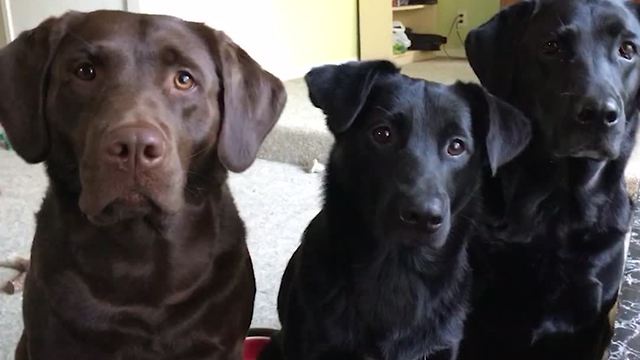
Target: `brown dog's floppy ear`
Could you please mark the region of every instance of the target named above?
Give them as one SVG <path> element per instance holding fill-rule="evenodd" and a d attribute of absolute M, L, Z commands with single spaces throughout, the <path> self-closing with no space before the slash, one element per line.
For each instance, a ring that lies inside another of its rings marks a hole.
<path fill-rule="evenodd" d="M 60 18 L 50 18 L 34 29 L 21 33 L 18 38 L 0 50 L 0 86 L 3 90 L 0 99 L 0 122 L 6 131 L 12 145 L 18 154 L 27 162 L 36 163 L 45 160 L 49 150 L 49 139 L 44 110 L 49 68 L 58 45 L 64 34 L 67 21 L 77 13 L 69 13 Z"/>
<path fill-rule="evenodd" d="M 348 129 L 351 125 L 364 105 L 375 80 L 381 74 L 394 74 L 399 72 L 399 68 L 387 61 L 368 61 L 366 62 L 352 62 L 340 65 L 327 65 L 312 69 L 305 77 L 309 92 L 310 99 L 314 106 L 322 110 L 326 116 L 329 129 L 333 134 L 338 134 Z"/>
<path fill-rule="evenodd" d="M 221 115 L 222 121 L 221 128 L 218 138 L 217 149 L 219 160 L 228 170 L 235 172 L 241 172 L 247 169 L 254 161 L 261 145 L 267 135 L 272 129 L 283 111 L 286 101 L 286 94 L 283 83 L 276 77 L 265 70 L 223 32 L 211 29 L 202 24 L 197 24 L 198 30 L 206 40 L 217 67 L 217 74 L 221 82 Z"/>
<path fill-rule="evenodd" d="M 495 175 L 499 167 L 512 160 L 524 150 L 529 143 L 532 135 L 531 124 L 524 114 L 511 105 L 490 94 L 480 86 L 475 84 L 467 84 L 458 82 L 455 86 L 459 88 L 471 107 L 474 132 L 477 138 L 483 135 L 488 160 L 493 175 Z"/>
<path fill-rule="evenodd" d="M 471 66 L 482 84 L 492 93 L 503 98 L 509 96 L 512 87 L 512 83 L 519 51 L 519 44 L 527 25 L 528 20 L 533 13 L 536 6 L 536 1 L 521 1 L 501 11 L 486 23 L 468 33 L 465 43 L 465 48 L 468 60 Z"/>

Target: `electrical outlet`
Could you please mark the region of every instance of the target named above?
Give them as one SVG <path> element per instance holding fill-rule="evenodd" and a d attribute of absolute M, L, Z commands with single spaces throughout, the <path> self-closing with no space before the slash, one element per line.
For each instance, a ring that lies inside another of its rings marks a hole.
<path fill-rule="evenodd" d="M 467 11 L 465 10 L 458 10 L 457 15 L 457 24 L 462 27 L 467 26 Z"/>

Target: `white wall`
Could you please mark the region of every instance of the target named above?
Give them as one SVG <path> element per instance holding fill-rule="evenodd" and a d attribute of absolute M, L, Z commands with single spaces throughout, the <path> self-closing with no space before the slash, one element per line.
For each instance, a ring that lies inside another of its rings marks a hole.
<path fill-rule="evenodd" d="M 137 0 L 130 3 L 130 10 L 147 13 L 166 14 L 193 21 L 203 22 L 216 29 L 225 31 L 235 42 L 243 48 L 266 69 L 282 79 L 289 79 L 301 77 L 312 67 L 328 63 L 337 63 L 358 59 L 357 20 L 357 0 L 179 0 Z"/>
<path fill-rule="evenodd" d="M 0 0 L 4 2 L 5 8 L 8 9 L 11 31 L 10 35 L 13 40 L 20 32 L 33 28 L 48 17 L 60 15 L 69 10 L 90 11 L 100 9 L 117 9 L 121 10 L 125 9 L 126 0 Z"/>
<path fill-rule="evenodd" d="M 89 11 L 99 9 L 126 9 L 137 12 L 170 15 L 193 21 L 203 22 L 212 27 L 224 31 L 265 68 L 284 80 L 302 77 L 310 68 L 328 63 L 338 63 L 358 59 L 357 18 L 357 0 L 0 0 L 0 4 L 10 10 L 8 18 L 11 40 L 21 32 L 34 27 L 47 17 L 59 15 L 69 10 Z"/>

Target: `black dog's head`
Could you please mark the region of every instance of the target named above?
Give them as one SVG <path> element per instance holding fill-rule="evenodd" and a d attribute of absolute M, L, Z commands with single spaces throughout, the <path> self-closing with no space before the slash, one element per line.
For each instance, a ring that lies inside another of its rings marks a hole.
<path fill-rule="evenodd" d="M 107 11 L 89 13 L 69 13 L 59 18 L 51 18 L 32 30 L 24 33 L 0 52 L 0 84 L 4 90 L 0 100 L 0 121 L 5 128 L 18 154 L 30 162 L 45 161 L 55 185 L 62 186 L 67 197 L 78 201 L 80 209 L 94 223 L 105 224 L 150 213 L 168 214 L 178 212 L 187 200 L 202 201 L 201 189 L 208 189 L 219 173 L 220 164 L 233 171 L 242 171 L 252 163 L 263 139 L 276 122 L 284 105 L 285 93 L 282 83 L 264 70 L 225 35 L 201 24 L 189 23 L 175 18 Z"/>
<path fill-rule="evenodd" d="M 640 87 L 640 58 L 638 51 L 640 44 L 640 26 L 634 6 L 613 0 L 540 0 L 521 2 L 502 11 L 487 23 L 470 33 L 465 44 L 470 63 L 483 84 L 494 94 L 516 105 L 535 121 L 541 137 L 537 139 L 550 156 L 588 158 L 601 160 L 614 159 L 619 156 L 629 121 L 636 115 L 638 91 Z"/>
<path fill-rule="evenodd" d="M 404 77 L 392 63 L 379 61 L 319 67 L 311 71 L 306 77 L 312 103 L 326 113 L 328 125 L 336 140 L 331 156 L 329 171 L 330 181 L 336 181 L 360 213 L 363 222 L 367 223 L 379 238 L 398 238 L 406 245 L 428 245 L 438 249 L 445 243 L 455 215 L 469 201 L 480 182 L 483 167 L 487 165 L 495 172 L 496 168 L 513 158 L 526 146 L 530 135 L 528 120 L 516 109 L 488 94 L 480 86 L 460 83 L 450 86 Z"/>

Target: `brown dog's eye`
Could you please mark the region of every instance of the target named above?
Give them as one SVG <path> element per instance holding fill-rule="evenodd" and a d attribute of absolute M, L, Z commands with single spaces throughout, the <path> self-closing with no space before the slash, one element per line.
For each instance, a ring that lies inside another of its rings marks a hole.
<path fill-rule="evenodd" d="M 179 71 L 176 75 L 174 79 L 174 84 L 177 89 L 182 90 L 188 90 L 194 87 L 195 85 L 195 81 L 190 73 L 186 71 Z"/>
<path fill-rule="evenodd" d="M 386 144 L 390 143 L 392 138 L 391 129 L 387 126 L 381 126 L 376 128 L 375 128 L 372 133 L 372 134 L 374 141 L 380 144 Z"/>
<path fill-rule="evenodd" d="M 619 55 L 624 58 L 628 60 L 631 60 L 637 53 L 636 45 L 629 41 L 624 41 L 626 42 L 623 42 L 619 49 Z"/>
<path fill-rule="evenodd" d="M 94 65 L 90 63 L 84 63 L 82 64 L 76 68 L 75 75 L 80 79 L 86 81 L 90 81 L 95 79 L 96 75 L 96 71 Z"/>
<path fill-rule="evenodd" d="M 549 40 L 544 44 L 544 48 L 543 50 L 546 55 L 554 55 L 558 54 L 560 50 L 560 46 L 558 41 L 556 40 Z"/>
<path fill-rule="evenodd" d="M 465 152 L 466 148 L 465 143 L 460 139 L 453 139 L 449 144 L 447 149 L 447 153 L 451 156 L 456 157 L 461 155 Z"/>

